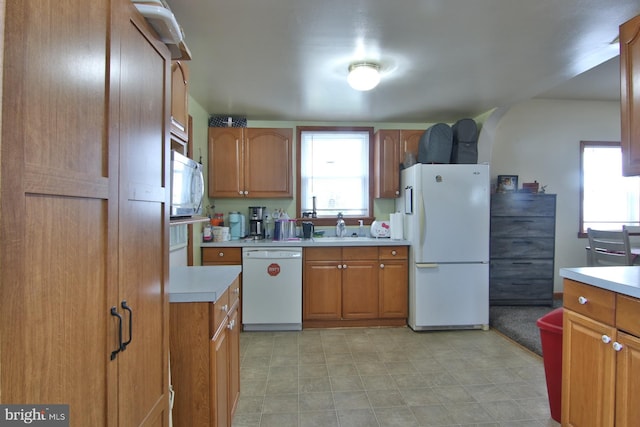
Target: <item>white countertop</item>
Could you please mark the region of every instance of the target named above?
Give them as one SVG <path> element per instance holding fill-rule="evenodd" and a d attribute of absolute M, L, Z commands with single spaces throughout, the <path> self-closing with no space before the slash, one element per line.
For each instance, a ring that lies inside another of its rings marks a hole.
<path fill-rule="evenodd" d="M 170 267 L 169 299 L 170 303 L 183 302 L 215 302 L 233 282 L 243 269 L 239 266 L 192 266 L 188 267 L 176 266 Z"/>
<path fill-rule="evenodd" d="M 629 296 L 640 298 L 640 266 L 609 266 L 605 267 L 591 267 L 569 268 L 561 268 L 559 272 L 560 276 L 570 279 Z"/>
<path fill-rule="evenodd" d="M 257 240 L 249 239 L 234 240 L 219 242 L 213 242 L 201 243 L 201 247 L 247 247 L 272 246 L 295 247 L 331 247 L 354 246 L 410 246 L 409 240 L 399 240 L 387 238 L 355 237 L 344 237 L 340 238 L 334 237 L 316 237 L 318 238 L 280 241 L 275 241 L 268 239 Z"/>

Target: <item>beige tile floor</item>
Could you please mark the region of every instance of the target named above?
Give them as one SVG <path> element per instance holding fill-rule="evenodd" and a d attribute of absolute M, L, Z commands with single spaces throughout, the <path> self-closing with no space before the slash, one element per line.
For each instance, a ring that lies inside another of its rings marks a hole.
<path fill-rule="evenodd" d="M 464 331 L 414 332 L 408 328 L 358 328 L 354 329 L 312 329 L 299 332 L 249 332 L 241 334 L 241 396 L 232 427 L 312 427 L 377 427 L 450 426 L 548 427 L 560 425 L 550 418 L 542 359 L 508 340 L 495 331 Z"/>

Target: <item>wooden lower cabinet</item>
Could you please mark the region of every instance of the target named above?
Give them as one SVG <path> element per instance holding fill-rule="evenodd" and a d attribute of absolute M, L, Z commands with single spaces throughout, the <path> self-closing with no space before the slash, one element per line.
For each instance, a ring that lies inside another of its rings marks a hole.
<path fill-rule="evenodd" d="M 344 326 L 406 325 L 408 281 L 407 247 L 325 247 L 325 248 L 304 248 L 303 289 L 303 327 Z"/>
<path fill-rule="evenodd" d="M 192 427 L 203 426 L 230 427 L 240 395 L 239 344 L 240 325 L 238 321 L 239 297 L 238 299 L 239 279 L 236 279 L 227 291 L 214 303 L 201 302 L 185 303 L 171 303 L 170 320 L 170 348 L 172 383 L 175 393 L 175 401 L 173 411 L 173 425 L 177 427 Z"/>
<path fill-rule="evenodd" d="M 627 427 L 640 425 L 640 383 L 636 380 L 640 375 L 640 327 L 638 321 L 640 310 L 640 300 L 570 280 L 564 279 L 565 301 L 563 332 L 562 425 L 580 427 Z"/>

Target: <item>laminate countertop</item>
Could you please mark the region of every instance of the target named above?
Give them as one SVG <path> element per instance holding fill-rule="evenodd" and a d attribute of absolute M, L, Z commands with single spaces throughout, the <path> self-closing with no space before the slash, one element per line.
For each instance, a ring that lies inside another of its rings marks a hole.
<path fill-rule="evenodd" d="M 399 240 L 387 238 L 357 237 L 316 237 L 318 238 L 277 241 L 266 239 L 257 240 L 251 239 L 245 239 L 216 242 L 201 243 L 201 248 L 212 247 L 275 247 L 279 246 L 284 247 L 332 247 L 355 246 L 410 246 L 409 240 Z"/>
<path fill-rule="evenodd" d="M 169 303 L 194 302 L 216 302 L 234 281 L 242 271 L 241 265 L 235 266 L 174 266 L 170 267 L 169 299 Z"/>
<path fill-rule="evenodd" d="M 640 266 L 609 266 L 605 267 L 591 267 L 569 268 L 561 268 L 559 273 L 562 277 L 622 294 L 633 297 L 640 298 Z"/>

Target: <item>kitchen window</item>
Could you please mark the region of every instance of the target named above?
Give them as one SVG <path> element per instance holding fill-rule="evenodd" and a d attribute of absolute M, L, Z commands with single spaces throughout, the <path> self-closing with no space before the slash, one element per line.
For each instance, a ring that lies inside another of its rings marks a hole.
<path fill-rule="evenodd" d="M 620 142 L 612 142 L 581 141 L 581 194 L 580 217 L 580 235 L 586 238 L 587 228 L 610 230 L 619 230 L 624 225 L 640 225 L 640 177 L 622 177 L 622 158 Z"/>
<path fill-rule="evenodd" d="M 312 212 L 314 197 L 317 218 L 336 218 L 339 212 L 347 219 L 369 219 L 372 214 L 371 180 L 372 176 L 372 145 L 373 127 L 297 127 L 297 153 L 298 162 L 297 209 L 299 217 Z M 324 221 L 316 221 L 320 224 Z"/>

